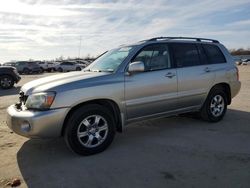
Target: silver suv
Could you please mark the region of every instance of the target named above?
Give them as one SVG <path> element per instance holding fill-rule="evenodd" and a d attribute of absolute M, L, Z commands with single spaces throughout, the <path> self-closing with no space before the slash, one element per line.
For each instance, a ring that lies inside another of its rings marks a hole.
<path fill-rule="evenodd" d="M 223 118 L 232 98 L 236 96 L 240 89 L 241 84 L 239 80 L 238 72 L 233 59 L 225 47 L 216 40 L 196 38 L 161 37 L 147 40 L 134 44 L 119 47 L 107 52 L 82 71 L 56 75 L 36 80 L 26 84 L 20 90 L 20 101 L 7 109 L 8 113 L 7 124 L 17 134 L 31 138 L 43 138 L 63 136 L 68 146 L 75 152 L 82 155 L 91 155 L 105 150 L 111 143 L 117 131 L 121 132 L 126 124 L 136 121 L 191 112 L 198 112 L 201 118 L 210 122 L 218 122 Z"/>

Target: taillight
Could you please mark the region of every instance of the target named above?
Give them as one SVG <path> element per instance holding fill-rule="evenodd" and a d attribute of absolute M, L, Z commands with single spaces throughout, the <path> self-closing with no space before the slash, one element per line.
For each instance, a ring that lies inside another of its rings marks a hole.
<path fill-rule="evenodd" d="M 239 69 L 236 67 L 235 66 L 236 70 L 237 79 L 239 82 Z"/>

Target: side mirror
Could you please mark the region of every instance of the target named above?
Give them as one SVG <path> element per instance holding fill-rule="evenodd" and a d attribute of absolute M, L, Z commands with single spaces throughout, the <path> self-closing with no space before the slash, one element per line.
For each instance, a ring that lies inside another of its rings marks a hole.
<path fill-rule="evenodd" d="M 144 72 L 145 70 L 145 66 L 143 62 L 141 61 L 136 61 L 138 62 L 133 62 L 129 64 L 128 71 L 129 73 L 140 72 Z"/>

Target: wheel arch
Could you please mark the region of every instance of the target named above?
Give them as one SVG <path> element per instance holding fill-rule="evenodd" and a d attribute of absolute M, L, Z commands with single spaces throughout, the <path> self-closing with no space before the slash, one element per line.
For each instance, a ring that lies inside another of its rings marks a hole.
<path fill-rule="evenodd" d="M 64 133 L 66 126 L 68 120 L 72 113 L 76 110 L 85 105 L 92 104 L 98 104 L 107 107 L 111 112 L 114 116 L 115 119 L 116 129 L 118 132 L 122 132 L 122 123 L 121 112 L 119 107 L 116 102 L 110 99 L 94 99 L 96 100 L 92 100 L 81 103 L 76 105 L 70 109 L 65 118 L 63 124 L 61 132 L 62 137 L 64 134 Z"/>
<path fill-rule="evenodd" d="M 211 91 L 215 88 L 222 88 L 225 93 L 227 97 L 227 104 L 230 105 L 231 103 L 231 99 L 232 101 L 231 96 L 231 89 L 229 84 L 224 82 L 220 82 L 222 83 L 218 83 L 213 86 L 210 90 L 208 94 L 209 95 Z"/>

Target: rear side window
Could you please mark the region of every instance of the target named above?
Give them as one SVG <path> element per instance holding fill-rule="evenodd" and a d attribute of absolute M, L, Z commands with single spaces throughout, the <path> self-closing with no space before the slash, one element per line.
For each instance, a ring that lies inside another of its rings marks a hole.
<path fill-rule="evenodd" d="M 174 43 L 170 46 L 172 46 L 172 50 L 174 55 L 175 62 L 177 67 L 184 67 L 200 65 L 200 62 L 198 50 L 195 44 L 183 43 Z"/>
<path fill-rule="evenodd" d="M 62 65 L 68 65 L 68 63 L 67 62 L 63 62 L 63 63 L 60 64 Z"/>
<path fill-rule="evenodd" d="M 26 64 L 26 62 L 17 62 L 19 63 L 17 64 L 22 66 Z"/>
<path fill-rule="evenodd" d="M 202 44 L 202 45 L 204 49 L 206 54 L 207 54 L 210 64 L 226 63 L 226 60 L 223 54 L 219 48 L 219 47 L 214 45 L 208 44 Z"/>

